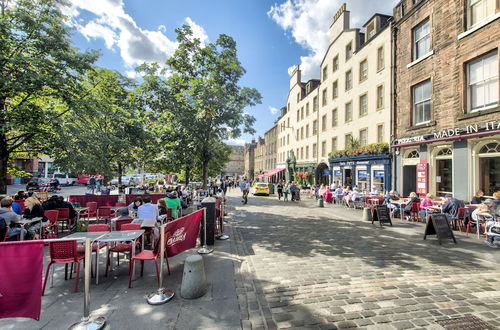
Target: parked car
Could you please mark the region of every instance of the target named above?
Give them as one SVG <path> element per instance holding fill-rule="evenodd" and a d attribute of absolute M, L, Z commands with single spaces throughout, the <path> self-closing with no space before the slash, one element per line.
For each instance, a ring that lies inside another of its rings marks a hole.
<path fill-rule="evenodd" d="M 261 194 L 269 196 L 269 188 L 267 183 L 255 182 L 257 183 L 254 183 L 251 189 L 251 191 L 253 195 L 257 195 Z"/>
<path fill-rule="evenodd" d="M 90 176 L 86 174 L 81 174 L 79 175 L 78 175 L 76 183 L 78 184 L 82 184 L 87 185 L 90 178 Z"/>
<path fill-rule="evenodd" d="M 77 178 L 71 177 L 68 174 L 64 173 L 55 173 L 48 177 L 51 179 L 57 179 L 61 185 L 65 186 L 74 184 L 77 182 Z"/>

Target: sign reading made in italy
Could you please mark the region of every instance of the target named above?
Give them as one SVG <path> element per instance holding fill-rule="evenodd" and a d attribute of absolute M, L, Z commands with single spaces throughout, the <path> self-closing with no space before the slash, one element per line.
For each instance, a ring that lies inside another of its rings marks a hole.
<path fill-rule="evenodd" d="M 464 127 L 446 129 L 433 132 L 433 133 L 404 138 L 397 139 L 393 142 L 392 146 L 404 145 L 409 143 L 420 142 L 424 143 L 429 142 L 433 140 L 440 140 L 444 138 L 454 137 L 465 136 L 477 133 L 500 130 L 500 121 L 485 122 L 487 123 L 468 125 Z"/>

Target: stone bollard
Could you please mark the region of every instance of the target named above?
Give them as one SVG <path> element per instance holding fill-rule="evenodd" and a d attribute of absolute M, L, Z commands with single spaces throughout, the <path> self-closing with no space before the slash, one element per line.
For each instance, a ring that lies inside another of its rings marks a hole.
<path fill-rule="evenodd" d="M 203 258 L 198 255 L 193 255 L 186 258 L 184 266 L 183 276 L 181 286 L 181 297 L 188 299 L 194 299 L 198 298 L 202 296 L 206 293 L 207 289 L 206 278 L 204 268 Z"/>
<path fill-rule="evenodd" d="M 363 221 L 372 221 L 371 209 L 367 207 L 363 208 Z"/>
<path fill-rule="evenodd" d="M 322 196 L 320 196 L 320 198 L 318 200 L 318 207 L 324 207 L 324 201 Z"/>

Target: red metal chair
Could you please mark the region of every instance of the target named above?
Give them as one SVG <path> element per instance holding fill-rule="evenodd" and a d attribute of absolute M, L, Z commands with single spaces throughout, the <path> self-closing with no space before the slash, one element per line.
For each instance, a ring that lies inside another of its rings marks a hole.
<path fill-rule="evenodd" d="M 59 210 L 45 210 L 44 213 L 45 217 L 49 220 L 50 224 L 42 227 L 41 232 L 42 239 L 47 238 L 57 238 L 58 236 L 58 227 L 57 223 L 59 216 Z"/>
<path fill-rule="evenodd" d="M 128 218 L 130 219 L 123 219 L 115 220 L 115 230 L 118 231 L 122 230 L 121 227 L 126 224 L 130 224 L 133 220 L 133 218 Z"/>
<path fill-rule="evenodd" d="M 96 217 L 97 215 L 97 209 L 98 203 L 96 202 L 87 202 L 85 206 L 86 207 L 90 210 L 86 211 L 85 211 L 80 214 L 80 217 L 86 217 L 88 221 L 89 219 L 90 221 L 90 217 Z"/>
<path fill-rule="evenodd" d="M 85 259 L 84 255 L 78 253 L 77 248 L 77 241 L 57 241 L 55 242 L 50 242 L 49 245 L 50 256 L 51 260 L 47 267 L 45 275 L 43 287 L 42 291 L 42 295 L 44 295 L 45 290 L 50 268 L 54 264 L 66 264 L 65 271 L 65 279 L 67 279 L 68 268 L 67 265 L 70 264 L 77 263 L 77 268 L 75 284 L 75 292 L 79 291 L 78 290 L 78 286 L 80 269 L 80 261 Z M 70 279 L 72 275 L 70 271 Z"/>
<path fill-rule="evenodd" d="M 110 225 L 104 224 L 96 224 L 92 225 L 87 226 L 87 232 L 103 232 L 110 231 Z M 101 243 L 98 245 L 92 245 L 92 252 L 98 252 L 98 250 L 107 246 L 107 243 Z M 84 253 L 85 249 L 84 247 L 79 247 L 77 252 Z"/>
<path fill-rule="evenodd" d="M 63 222 L 63 224 L 66 223 L 66 228 L 67 226 L 69 232 L 70 228 L 72 220 L 70 217 L 70 212 L 69 208 L 58 208 L 55 210 L 59 211 L 57 222 Z"/>
<path fill-rule="evenodd" d="M 118 202 L 114 204 L 116 205 L 114 206 L 119 207 L 126 207 L 127 206 L 126 203 Z"/>
<path fill-rule="evenodd" d="M 419 221 L 420 207 L 420 203 L 412 203 L 411 208 L 410 215 L 410 219 L 417 222 Z"/>
<path fill-rule="evenodd" d="M 458 214 L 457 219 L 454 220 L 454 227 L 457 227 L 457 224 L 460 231 L 460 232 L 464 231 L 462 229 L 462 224 L 466 225 L 465 224 L 466 219 L 470 217 L 467 214 L 467 209 L 465 208 L 459 208 L 458 210 Z"/>
<path fill-rule="evenodd" d="M 135 261 L 140 259 L 141 263 L 141 277 L 143 276 L 144 262 L 146 260 L 153 260 L 155 264 L 157 279 L 159 285 L 159 276 L 158 259 L 160 255 L 161 251 L 160 250 L 160 245 L 161 239 L 158 239 L 155 245 L 154 250 L 144 250 L 135 256 L 131 258 L 130 262 L 129 275 L 129 288 L 131 288 L 132 276 L 134 271 Z M 170 271 L 168 263 L 168 257 L 167 262 L 168 273 L 170 274 Z M 168 239 L 168 235 L 165 238 L 165 245 Z M 166 253 L 164 246 L 161 250 Z"/>
<path fill-rule="evenodd" d="M 111 220 L 113 216 L 112 217 L 112 212 L 111 208 L 106 206 L 101 206 L 103 207 L 98 207 L 97 212 L 97 220 L 103 220 L 106 222 L 109 220 Z"/>
<path fill-rule="evenodd" d="M 140 239 L 137 239 L 134 247 L 132 243 L 124 243 L 118 242 L 115 246 L 108 249 L 107 257 L 106 270 L 105 274 L 107 277 L 109 267 L 110 265 L 110 254 L 113 252 L 117 253 L 117 264 L 119 267 L 119 254 L 127 252 L 131 253 L 133 248 L 135 248 L 141 244 Z M 125 231 L 128 230 L 140 230 L 142 225 L 138 224 L 125 223 L 120 226 L 119 230 L 117 226 L 117 230 Z"/>

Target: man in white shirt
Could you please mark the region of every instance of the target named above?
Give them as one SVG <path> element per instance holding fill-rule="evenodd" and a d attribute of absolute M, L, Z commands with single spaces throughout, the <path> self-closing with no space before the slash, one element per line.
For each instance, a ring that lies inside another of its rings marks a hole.
<path fill-rule="evenodd" d="M 137 218 L 139 219 L 146 220 L 157 220 L 159 215 L 159 210 L 157 206 L 151 203 L 151 198 L 146 196 L 143 200 L 144 204 L 140 206 L 139 205 Z"/>

